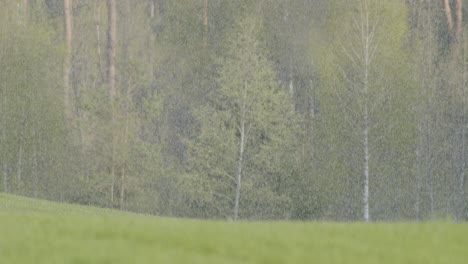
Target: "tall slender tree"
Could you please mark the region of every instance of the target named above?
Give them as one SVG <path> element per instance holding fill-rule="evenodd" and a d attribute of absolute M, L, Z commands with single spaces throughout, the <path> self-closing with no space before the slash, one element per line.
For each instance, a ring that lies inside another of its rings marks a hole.
<path fill-rule="evenodd" d="M 111 109 L 111 147 L 110 170 L 111 183 L 110 190 L 110 200 L 112 207 L 114 203 L 114 188 L 115 184 L 116 164 L 116 148 L 117 140 L 115 131 L 116 127 L 116 110 L 115 103 L 117 94 L 116 93 L 116 64 L 117 28 L 117 9 L 115 0 L 107 0 L 108 24 L 108 28 L 107 33 L 108 37 L 107 50 L 107 79 L 109 91 L 109 97 Z"/>
<path fill-rule="evenodd" d="M 462 0 L 443 0 L 445 16 L 446 17 L 447 31 L 449 33 L 450 41 L 455 43 L 459 41 L 463 30 L 462 28 L 463 16 L 463 11 Z"/>
<path fill-rule="evenodd" d="M 249 16 L 239 22 L 229 39 L 227 55 L 223 62 L 219 81 L 220 87 L 218 93 L 212 99 L 213 103 L 201 109 L 198 114 L 201 125 L 201 134 L 191 145 L 191 155 L 194 172 L 198 177 L 194 179 L 207 185 L 198 185 L 214 195 L 204 201 L 210 203 L 218 215 L 228 217 L 228 207 L 232 210 L 232 217 L 235 221 L 242 215 L 249 217 L 249 210 L 253 210 L 253 204 L 264 204 L 264 208 L 258 208 L 260 212 L 277 211 L 272 209 L 285 201 L 285 193 L 279 185 L 283 177 L 289 177 L 279 171 L 285 156 L 291 146 L 285 142 L 292 143 L 295 118 L 291 101 L 285 90 L 281 89 L 275 78 L 271 63 L 267 60 L 263 44 L 258 38 L 260 30 L 258 20 Z M 256 198 L 251 196 L 255 185 L 266 195 Z M 245 210 L 241 210 L 243 202 Z M 247 198 L 242 199 L 244 193 Z M 207 177 L 201 176 L 206 173 Z"/>
<path fill-rule="evenodd" d="M 352 96 L 358 105 L 358 112 L 355 116 L 356 127 L 360 130 L 361 136 L 360 142 L 362 154 L 362 158 L 363 188 L 362 192 L 363 212 L 363 218 L 366 222 L 370 220 L 369 201 L 370 171 L 369 165 L 370 163 L 370 145 L 369 141 L 371 124 L 370 121 L 370 107 L 371 103 L 370 90 L 370 73 L 375 54 L 377 50 L 377 45 L 375 37 L 377 24 L 370 16 L 370 8 L 368 0 L 358 0 L 358 13 L 353 19 L 353 37 L 357 42 L 345 52 L 352 66 L 352 70 L 343 70 L 346 79 L 348 83 L 348 96 Z"/>
<path fill-rule="evenodd" d="M 203 44 L 206 49 L 208 42 L 208 32 L 209 34 L 208 27 L 208 1 L 210 0 L 202 0 L 204 1 L 203 12 L 203 20 L 204 34 L 203 39 L 204 43 Z"/>
<path fill-rule="evenodd" d="M 64 86 L 64 92 L 63 90 L 64 98 L 64 112 L 66 121 L 70 121 L 72 110 L 70 97 L 71 93 L 71 85 L 70 81 L 72 62 L 72 16 L 73 18 L 72 9 L 72 0 L 64 0 L 64 16 L 65 24 L 64 22 L 65 32 L 65 49 L 64 68 L 63 72 Z"/>

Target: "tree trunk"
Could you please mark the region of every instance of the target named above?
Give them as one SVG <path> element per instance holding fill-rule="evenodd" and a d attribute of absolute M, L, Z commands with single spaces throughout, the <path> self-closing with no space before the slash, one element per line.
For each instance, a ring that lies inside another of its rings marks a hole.
<path fill-rule="evenodd" d="M 119 109 L 123 110 L 124 120 L 124 125 L 123 129 L 122 142 L 120 157 L 122 157 L 119 164 L 120 168 L 120 197 L 119 206 L 122 211 L 124 209 L 125 195 L 126 177 L 128 152 L 128 148 L 127 146 L 128 142 L 130 111 L 132 85 L 127 74 L 122 74 L 122 87 L 126 87 L 125 97 L 121 98 L 124 103 Z M 129 39 L 127 35 L 130 31 L 129 24 L 124 22 L 122 28 L 121 32 L 122 44 L 122 53 L 123 67 L 130 67 L 129 62 Z M 127 0 L 125 3 L 125 12 L 122 16 L 122 18 L 127 20 L 131 18 L 131 1 Z M 151 48 L 148 48 L 148 53 L 151 57 Z"/>
<path fill-rule="evenodd" d="M 246 137 L 245 120 L 246 110 L 245 99 L 246 101 L 246 90 L 244 90 L 244 100 L 243 105 L 241 111 L 242 111 L 241 116 L 239 132 L 240 132 L 239 154 L 237 170 L 236 187 L 236 191 L 234 211 L 234 221 L 237 221 L 238 217 L 239 205 L 240 200 L 241 182 L 244 163 L 244 153 Z"/>
<path fill-rule="evenodd" d="M 108 48 L 107 53 L 108 63 L 107 76 L 109 87 L 109 92 L 111 100 L 115 99 L 116 91 L 115 85 L 116 71 L 115 64 L 116 52 L 117 30 L 117 15 L 116 4 L 115 0 L 107 0 L 108 16 Z"/>
<path fill-rule="evenodd" d="M 6 138 L 7 122 L 6 123 L 7 107 L 6 82 L 4 82 L 3 93 L 3 99 L 2 110 L 3 108 L 2 115 L 2 141 L 3 155 L 2 159 L 3 178 L 3 189 L 5 193 L 8 193 L 9 189 L 8 188 L 8 174 L 7 155 L 8 153 L 6 144 L 7 144 Z"/>
<path fill-rule="evenodd" d="M 95 15 L 95 19 L 96 37 L 96 43 L 98 62 L 98 67 L 101 81 L 104 81 L 106 77 L 104 72 L 102 60 L 101 43 L 101 30 L 100 26 L 101 22 L 100 20 L 101 12 L 101 5 L 99 5 L 97 11 Z"/>
<path fill-rule="evenodd" d="M 121 166 L 121 175 L 120 202 L 120 209 L 124 209 L 124 204 L 125 184 L 125 177 L 127 161 L 127 156 L 125 152 L 125 157 L 122 165 Z M 125 121 L 123 145 L 125 151 L 127 151 L 128 135 L 129 119 L 129 115 L 128 104 L 125 110 Z M 127 103 L 129 100 L 130 89 L 128 87 L 127 92 Z"/>
<path fill-rule="evenodd" d="M 27 120 L 25 109 L 23 107 L 22 112 L 22 116 L 20 122 L 21 124 L 19 130 L 20 128 L 19 135 L 19 143 L 18 156 L 17 171 L 16 186 L 18 187 L 18 191 L 21 184 L 22 178 L 23 155 L 24 150 L 23 147 L 24 142 L 23 133 L 25 127 L 24 127 Z"/>
<path fill-rule="evenodd" d="M 306 111 L 304 115 L 303 127 L 304 131 L 304 137 L 302 147 L 302 152 L 303 166 L 302 170 L 305 171 L 307 167 L 307 163 L 313 163 L 314 159 L 313 139 L 314 135 L 314 123 L 313 125 L 315 115 L 314 108 L 315 110 L 314 101 L 314 85 L 312 80 L 309 80 L 310 89 L 309 94 L 307 98 L 307 107 Z M 309 168 L 313 168 L 313 164 L 309 164 Z"/>
<path fill-rule="evenodd" d="M 27 22 L 28 18 L 29 1 L 30 0 L 23 0 L 22 5 L 22 12 L 24 21 Z"/>
<path fill-rule="evenodd" d="M 126 164 L 122 164 L 121 169 L 121 178 L 120 195 L 120 199 L 119 206 L 122 211 L 124 208 L 124 202 L 125 184 L 125 174 Z"/>
<path fill-rule="evenodd" d="M 3 189 L 5 193 L 7 193 L 9 192 L 8 185 L 8 166 L 6 162 L 6 157 L 4 158 L 3 169 Z"/>
<path fill-rule="evenodd" d="M 71 71 L 72 55 L 72 0 L 64 0 L 64 5 L 65 27 L 65 31 L 66 47 L 65 54 L 63 75 L 64 83 L 64 109 L 65 117 L 66 121 L 70 121 L 71 117 L 72 110 L 70 102 L 71 89 L 70 80 Z"/>
<path fill-rule="evenodd" d="M 294 95 L 294 80 L 292 70 L 291 68 L 289 75 L 289 79 L 288 92 L 291 97 L 292 99 Z"/>
<path fill-rule="evenodd" d="M 39 177 L 38 173 L 39 165 L 38 167 L 37 156 L 37 149 L 36 145 L 34 145 L 33 150 L 33 169 L 34 187 L 34 198 L 37 198 L 38 194 Z"/>
<path fill-rule="evenodd" d="M 452 13 L 452 8 L 450 4 L 450 0 L 444 0 L 444 9 L 447 22 L 448 31 L 449 33 L 451 42 L 457 43 L 460 39 L 460 37 L 462 33 L 463 13 L 462 0 L 454 0 L 455 2 L 454 9 L 455 7 L 455 26 L 454 23 L 454 19 Z"/>
<path fill-rule="evenodd" d="M 432 219 L 436 218 L 435 217 L 435 204 L 434 206 L 435 198 L 434 191 L 433 174 L 432 169 L 431 167 L 429 174 L 429 189 L 430 207 L 430 214 Z"/>
<path fill-rule="evenodd" d="M 150 18 L 153 19 L 155 14 L 155 7 L 154 0 L 151 0 L 150 3 Z"/>
<path fill-rule="evenodd" d="M 450 5 L 450 0 L 444 0 L 444 9 L 447 22 L 448 31 L 451 35 L 453 31 L 453 22 L 452 13 Z"/>
<path fill-rule="evenodd" d="M 239 150 L 239 155 L 237 172 L 236 193 L 235 201 L 234 214 L 234 221 L 238 220 L 239 202 L 240 200 L 241 182 L 243 167 L 244 152 L 245 138 L 245 120 L 241 120 L 240 137 L 241 135 Z"/>
<path fill-rule="evenodd" d="M 465 196 L 464 191 L 466 168 L 466 151 L 465 147 L 466 141 L 466 87 L 466 46 L 464 43 L 463 48 L 463 52 L 462 83 L 462 124 L 461 123 L 462 129 L 462 135 L 461 144 L 462 148 L 461 153 L 461 169 L 459 179 L 459 207 L 458 218 L 459 220 L 463 219 L 464 215 L 465 208 L 464 197 Z"/>
<path fill-rule="evenodd" d="M 363 133 L 364 137 L 364 177 L 365 175 L 364 184 L 364 192 L 363 196 L 364 202 L 364 219 L 367 223 L 370 220 L 369 215 L 369 138 L 368 140 L 369 136 L 368 113 L 368 107 L 366 103 L 365 107 L 364 120 L 364 129 Z"/>
<path fill-rule="evenodd" d="M 115 177 L 115 170 L 114 159 L 113 161 L 114 156 L 112 154 L 111 175 L 111 179 L 110 196 L 110 206 L 113 207 L 114 207 L 114 195 Z M 112 151 L 114 150 L 112 147 Z"/>
<path fill-rule="evenodd" d="M 419 124 L 418 129 L 418 142 L 416 148 L 416 188 L 415 193 L 416 197 L 415 206 L 415 211 L 416 219 L 420 221 L 420 208 L 421 200 L 420 202 L 421 180 L 421 174 L 422 176 L 421 167 L 421 162 L 422 164 L 421 155 L 421 144 L 422 146 L 421 140 L 421 136 L 422 130 L 421 132 L 421 127 Z"/>
<path fill-rule="evenodd" d="M 362 169 L 360 178 L 364 184 L 358 187 L 362 189 L 362 193 L 359 191 L 362 198 L 359 208 L 362 206 L 362 217 L 365 222 L 370 221 L 370 164 L 370 132 L 371 128 L 370 103 L 370 76 L 371 66 L 377 47 L 374 38 L 377 24 L 370 24 L 370 12 L 367 0 L 361 0 L 359 6 L 361 13 L 354 17 L 353 24 L 355 37 L 358 41 L 353 43 L 352 52 L 347 52 L 346 55 L 355 68 L 360 72 L 358 76 L 353 75 L 352 77 L 346 76 L 347 81 L 349 81 L 352 88 L 349 90 L 354 90 L 352 99 L 355 100 L 358 108 L 356 116 L 351 118 L 360 117 L 355 121 L 359 130 L 359 142 L 362 153 Z"/>
<path fill-rule="evenodd" d="M 369 15 L 368 11 L 367 2 L 365 4 L 365 21 L 362 21 L 362 31 L 364 38 L 364 48 L 363 53 L 364 59 L 363 92 L 364 100 L 363 127 L 364 167 L 364 190 L 363 194 L 364 208 L 364 219 L 367 223 L 370 219 L 369 210 L 369 157 L 370 159 L 369 150 L 369 120 L 368 105 L 369 101 L 368 97 L 369 89 L 369 69 L 372 58 L 370 47 L 371 35 L 373 35 L 369 27 Z"/>
<path fill-rule="evenodd" d="M 462 4 L 462 0 L 455 0 L 456 18 L 456 29 L 454 33 L 455 35 L 455 41 L 459 42 L 462 32 L 462 28 L 463 16 L 462 18 L 463 13 Z"/>
<path fill-rule="evenodd" d="M 17 173 L 17 186 L 19 187 L 21 183 L 22 177 L 22 172 L 23 154 L 23 142 L 22 138 L 20 138 L 18 154 L 18 158 Z"/>
<path fill-rule="evenodd" d="M 38 170 L 39 169 L 37 155 L 37 148 L 36 144 L 38 143 L 34 143 L 33 148 L 33 162 L 32 175 L 34 180 L 34 184 L 33 191 L 34 198 L 37 198 L 38 196 L 38 187 L 39 183 Z M 34 132 L 35 136 L 36 136 L 35 130 Z"/>
<path fill-rule="evenodd" d="M 206 49 L 208 42 L 208 0 L 204 0 L 204 10 L 203 21 L 204 31 L 203 44 Z"/>
<path fill-rule="evenodd" d="M 108 48 L 107 52 L 108 62 L 107 76 L 109 88 L 109 94 L 111 106 L 111 171 L 111 204 L 113 207 L 114 201 L 115 170 L 115 164 L 116 138 L 114 130 L 115 130 L 115 120 L 116 116 L 115 111 L 116 83 L 116 73 L 115 60 L 116 56 L 117 26 L 117 15 L 116 4 L 115 0 L 107 0 L 108 16 Z"/>

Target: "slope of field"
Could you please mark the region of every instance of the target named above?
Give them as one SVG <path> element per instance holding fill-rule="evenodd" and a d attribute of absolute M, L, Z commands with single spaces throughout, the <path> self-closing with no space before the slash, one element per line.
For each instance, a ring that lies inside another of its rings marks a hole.
<path fill-rule="evenodd" d="M 0 263 L 10 264 L 23 263 L 113 263 L 305 263 L 451 263 L 468 263 L 468 225 L 451 223 L 381 223 L 375 224 L 351 223 L 279 222 L 229 222 L 160 218 L 89 207 L 61 204 L 7 195 L 0 193 Z"/>

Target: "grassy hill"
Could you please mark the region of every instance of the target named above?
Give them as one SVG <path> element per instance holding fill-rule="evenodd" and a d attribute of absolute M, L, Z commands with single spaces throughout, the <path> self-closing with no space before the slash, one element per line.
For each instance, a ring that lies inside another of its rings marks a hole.
<path fill-rule="evenodd" d="M 468 263 L 468 225 L 442 222 L 434 223 L 380 223 L 374 224 L 350 223 L 302 222 L 231 222 L 160 218 L 89 207 L 61 204 L 7 195 L 0 193 L 0 263 L 10 264 L 21 263 L 113 263 L 306 263 L 451 263 Z"/>

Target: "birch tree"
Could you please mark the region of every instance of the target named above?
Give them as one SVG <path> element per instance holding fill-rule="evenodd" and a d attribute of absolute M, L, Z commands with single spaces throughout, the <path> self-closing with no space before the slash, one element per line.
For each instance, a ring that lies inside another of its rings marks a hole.
<path fill-rule="evenodd" d="M 360 0 L 355 2 L 356 10 L 353 16 L 349 17 L 349 26 L 342 30 L 346 39 L 336 47 L 341 55 L 336 63 L 338 67 L 338 80 L 334 86 L 345 124 L 349 131 L 348 142 L 342 143 L 348 145 L 349 151 L 357 151 L 357 156 L 348 158 L 350 162 L 360 165 L 349 169 L 359 176 L 348 176 L 346 180 L 350 192 L 360 192 L 360 201 L 361 219 L 367 222 L 371 220 L 372 216 L 371 209 L 373 204 L 384 204 L 384 193 L 372 195 L 372 187 L 376 192 L 383 180 L 396 177 L 387 175 L 383 178 L 384 164 L 390 162 L 390 150 L 397 152 L 399 144 L 390 143 L 389 133 L 396 124 L 393 115 L 397 114 L 394 107 L 400 105 L 396 99 L 393 77 L 389 77 L 385 75 L 394 76 L 398 74 L 391 65 L 391 61 L 401 62 L 392 58 L 399 53 L 388 44 L 378 42 L 382 36 L 382 32 L 386 32 L 387 43 L 399 44 L 402 28 L 399 23 L 391 20 L 396 16 L 388 10 L 386 4 L 379 4 L 378 1 Z M 352 201 L 353 194 L 349 193 L 345 201 Z M 394 156 L 393 160 L 397 163 L 398 157 Z M 381 44 L 384 48 L 381 52 L 379 48 Z M 384 149 L 385 144 L 391 148 Z M 371 197 L 375 197 L 375 201 L 371 201 Z"/>
<path fill-rule="evenodd" d="M 230 218 L 228 208 L 231 208 L 232 219 L 236 220 L 243 215 L 248 216 L 249 207 L 256 203 L 266 205 L 270 208 L 257 208 L 257 210 L 266 212 L 278 205 L 287 202 L 284 193 L 273 193 L 271 182 L 275 173 L 264 166 L 281 166 L 281 159 L 278 155 L 292 138 L 295 118 L 292 105 L 285 91 L 281 89 L 275 79 L 271 64 L 266 58 L 262 44 L 258 39 L 259 25 L 254 18 L 248 17 L 241 20 L 234 31 L 230 34 L 227 54 L 223 62 L 219 80 L 220 87 L 217 95 L 212 98 L 210 104 L 198 111 L 201 126 L 200 136 L 190 143 L 193 171 L 193 178 L 186 179 L 199 188 L 198 192 L 204 193 L 205 197 L 198 203 L 209 203 L 213 214 Z M 276 164 L 266 163 L 273 157 L 277 157 Z M 252 187 L 264 195 L 254 194 Z"/>
<path fill-rule="evenodd" d="M 450 39 L 448 40 L 452 43 L 457 43 L 460 39 L 463 29 L 462 25 L 463 19 L 463 9 L 462 0 L 443 0 L 443 8 L 445 15 L 446 19 L 447 31 Z"/>
<path fill-rule="evenodd" d="M 111 108 L 111 147 L 110 170 L 111 183 L 110 190 L 110 201 L 112 206 L 114 203 L 114 191 L 116 168 L 115 152 L 116 152 L 116 134 L 114 130 L 116 129 L 115 124 L 116 115 L 115 102 L 117 94 L 116 93 L 116 61 L 117 29 L 117 9 L 115 0 L 107 0 L 108 23 L 108 27 L 107 60 L 107 79 L 109 91 L 109 97 Z"/>
<path fill-rule="evenodd" d="M 345 53 L 351 64 L 352 70 L 344 70 L 344 75 L 349 87 L 345 90 L 349 93 L 347 96 L 351 96 L 358 106 L 358 111 L 355 115 L 353 122 L 358 122 L 354 125 L 360 130 L 361 137 L 360 142 L 362 154 L 362 160 L 363 188 L 362 192 L 363 212 L 363 218 L 367 223 L 370 219 L 369 204 L 369 192 L 370 170 L 369 166 L 370 158 L 370 145 L 369 138 L 371 122 L 369 117 L 370 105 L 370 80 L 371 69 L 376 51 L 378 46 L 377 45 L 375 37 L 377 22 L 370 17 L 369 0 L 358 1 L 358 13 L 353 19 L 353 34 L 351 37 L 355 40 L 354 45 L 346 49 Z"/>
<path fill-rule="evenodd" d="M 72 0 L 64 0 L 64 12 L 65 44 L 65 49 L 64 68 L 63 72 L 64 86 L 64 109 L 65 117 L 66 121 L 70 121 L 72 109 L 71 108 L 70 102 L 71 88 L 70 81 L 72 57 L 72 7 L 73 7 Z"/>
<path fill-rule="evenodd" d="M 209 8 L 209 0 L 202 0 L 204 1 L 203 12 L 203 25 L 204 29 L 203 44 L 205 48 L 206 48 L 208 44 L 209 30 L 208 26 L 209 18 L 208 12 Z"/>

